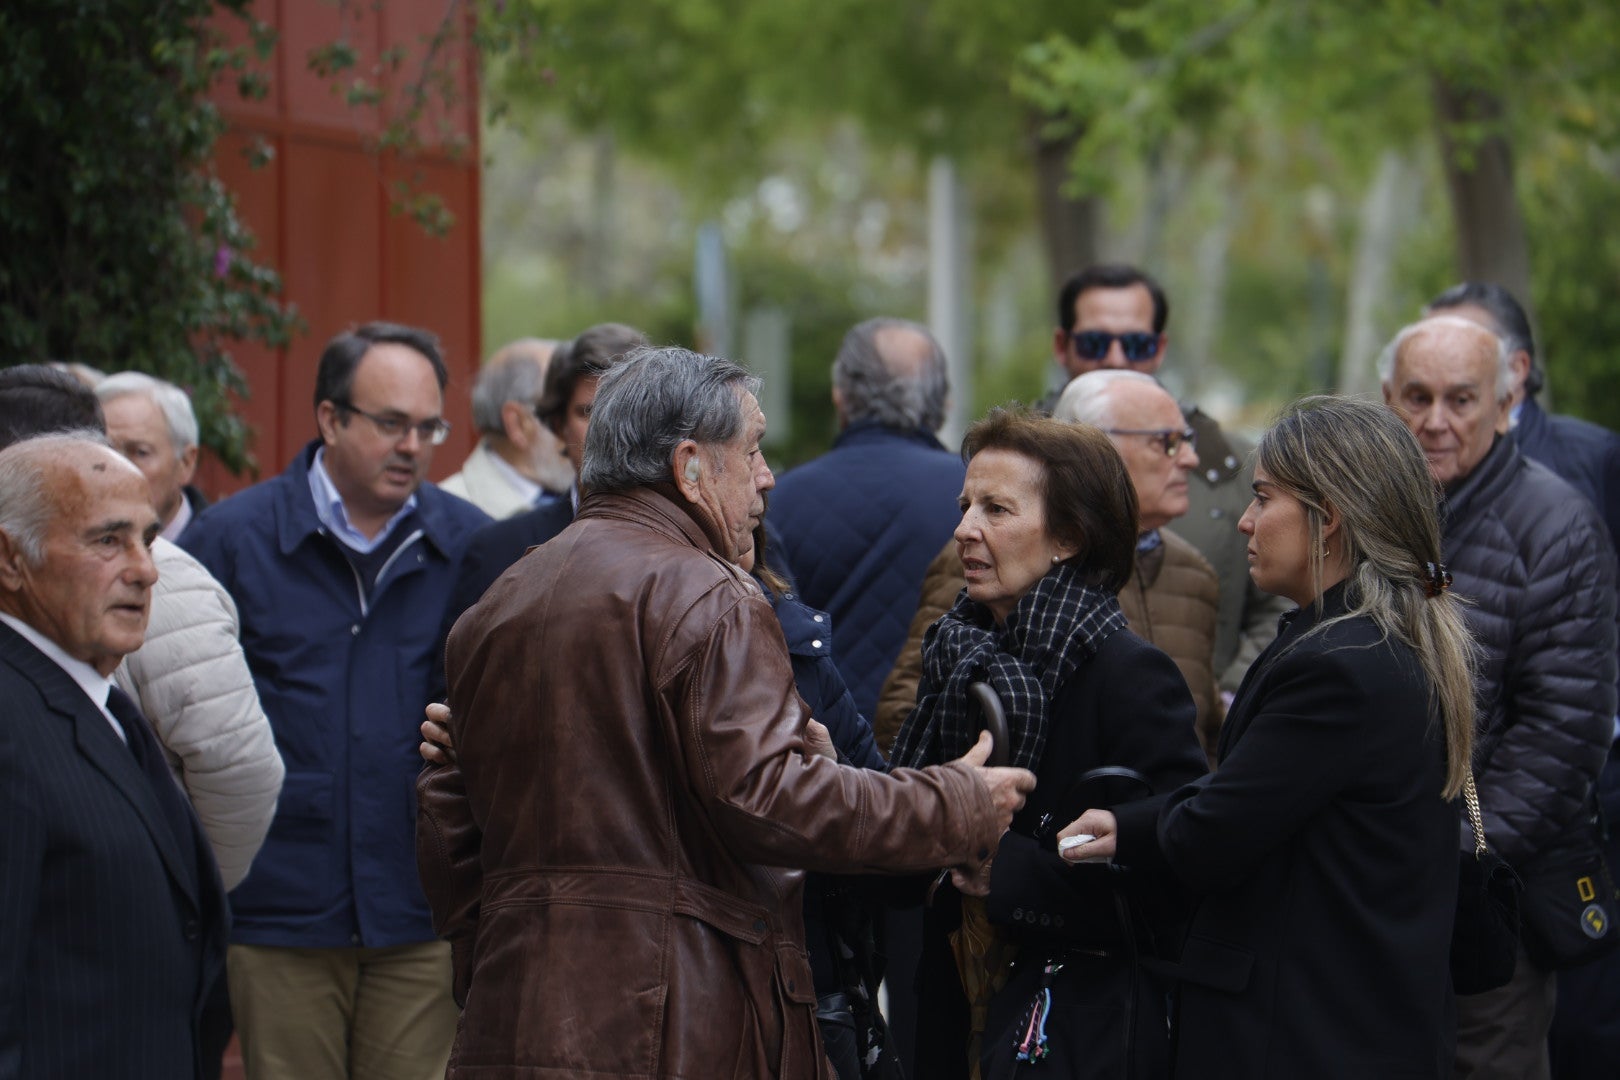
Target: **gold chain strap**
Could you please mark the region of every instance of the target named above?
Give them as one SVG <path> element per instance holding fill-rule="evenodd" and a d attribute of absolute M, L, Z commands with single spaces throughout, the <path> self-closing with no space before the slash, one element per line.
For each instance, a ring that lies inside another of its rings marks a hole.
<path fill-rule="evenodd" d="M 1463 793 L 1468 816 L 1474 835 L 1476 859 L 1481 857 L 1487 850 L 1482 814 L 1473 775 L 1471 771 L 1466 775 Z"/>

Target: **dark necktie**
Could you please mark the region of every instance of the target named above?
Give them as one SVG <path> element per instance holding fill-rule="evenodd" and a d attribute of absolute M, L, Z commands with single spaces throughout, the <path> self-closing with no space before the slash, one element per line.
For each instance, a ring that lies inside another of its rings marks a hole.
<path fill-rule="evenodd" d="M 116 685 L 109 692 L 107 708 L 124 732 L 129 748 L 140 767 L 170 829 L 181 857 L 181 865 L 190 873 L 195 874 L 196 856 L 189 804 L 170 771 L 165 757 L 148 723 L 133 700 Z"/>

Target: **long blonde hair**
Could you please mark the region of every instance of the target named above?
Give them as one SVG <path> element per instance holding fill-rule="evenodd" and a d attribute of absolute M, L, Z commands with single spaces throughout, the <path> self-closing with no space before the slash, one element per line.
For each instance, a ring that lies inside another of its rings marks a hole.
<path fill-rule="evenodd" d="M 1471 764 L 1476 709 L 1473 674 L 1476 646 L 1463 618 L 1460 599 L 1431 585 L 1442 559 L 1437 508 L 1440 493 L 1414 436 L 1386 406 L 1362 400 L 1325 396 L 1305 398 L 1289 408 L 1263 436 L 1256 451 L 1258 464 L 1276 485 L 1298 499 L 1305 508 L 1316 596 L 1322 593 L 1322 529 L 1330 507 L 1340 523 L 1334 543 L 1342 545 L 1350 567 L 1347 614 L 1318 625 L 1315 632 L 1343 619 L 1368 616 L 1383 632 L 1415 650 L 1431 687 L 1431 704 L 1443 727 L 1447 751 L 1447 775 L 1443 795 L 1449 799 L 1460 793 Z"/>

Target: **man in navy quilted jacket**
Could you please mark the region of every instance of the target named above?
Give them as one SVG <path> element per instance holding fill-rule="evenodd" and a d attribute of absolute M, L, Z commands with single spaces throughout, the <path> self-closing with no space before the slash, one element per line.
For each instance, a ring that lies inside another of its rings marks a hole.
<path fill-rule="evenodd" d="M 1616 706 L 1616 559 L 1608 532 L 1594 507 L 1550 470 L 1526 457 L 1508 431 L 1513 351 L 1503 337 L 1478 321 L 1443 312 L 1401 330 L 1379 360 L 1384 397 L 1417 437 L 1443 495 L 1441 544 L 1480 651 L 1476 671 L 1481 716 L 1473 763 L 1488 843 L 1517 870 L 1533 865 L 1592 812 L 1591 794 L 1610 745 Z M 1497 990 L 1457 998 L 1457 1077 L 1541 1080 L 1549 1076 L 1547 1038 L 1555 1001 L 1555 976 L 1521 950 L 1513 980 Z"/>
<path fill-rule="evenodd" d="M 944 352 L 923 325 L 895 318 L 875 318 L 858 324 L 846 334 L 834 363 L 832 396 L 842 430 L 828 453 L 783 475 L 773 493 L 771 515 L 783 538 L 783 553 L 805 604 L 828 613 L 832 624 L 833 657 L 863 716 L 872 716 L 882 682 L 903 646 L 927 566 L 961 520 L 957 504 L 966 472 L 961 459 L 939 442 L 936 433 L 944 421 L 949 387 Z"/>
<path fill-rule="evenodd" d="M 1620 435 L 1586 420 L 1544 412 L 1537 399 L 1544 384 L 1544 370 L 1527 313 L 1510 292 L 1498 284 L 1472 281 L 1455 285 L 1430 301 L 1425 313 L 1448 313 L 1478 321 L 1496 331 L 1510 349 L 1515 392 L 1511 420 L 1512 434 L 1524 456 L 1546 466 L 1587 497 L 1603 517 L 1613 540 L 1620 541 Z M 1552 1075 L 1561 1080 L 1604 1074 L 1620 1056 L 1620 954 L 1612 954 L 1601 961 L 1561 972 L 1551 1042 Z M 1598 791 L 1611 829 L 1607 851 L 1611 867 L 1620 866 L 1620 834 L 1612 827 L 1620 818 L 1620 741 L 1616 739 L 1602 773 Z"/>

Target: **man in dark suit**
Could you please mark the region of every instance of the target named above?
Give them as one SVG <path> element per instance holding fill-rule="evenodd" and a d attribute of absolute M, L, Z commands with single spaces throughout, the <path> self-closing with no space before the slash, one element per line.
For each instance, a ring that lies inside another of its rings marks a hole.
<path fill-rule="evenodd" d="M 222 965 L 226 917 L 222 884 L 208 843 L 145 718 L 109 678 L 123 656 L 142 645 L 156 571 L 149 548 L 160 527 L 146 482 L 136 468 L 102 442 L 74 435 L 51 435 L 18 443 L 0 452 L 0 695 L 8 707 L 0 715 L 0 1071 L 0 1077 L 126 1077 L 160 1080 L 201 1076 L 197 1031 L 204 994 Z"/>

